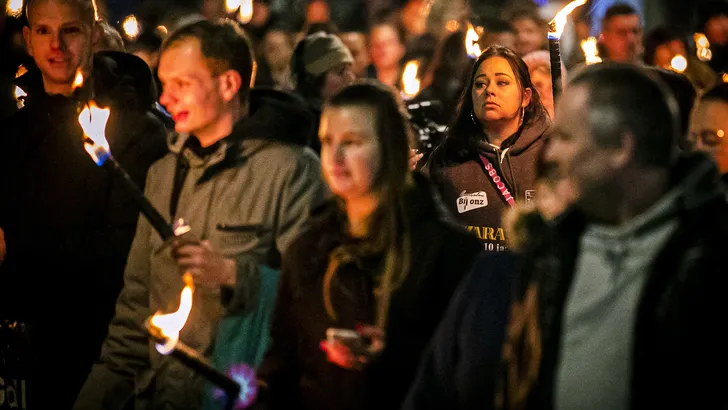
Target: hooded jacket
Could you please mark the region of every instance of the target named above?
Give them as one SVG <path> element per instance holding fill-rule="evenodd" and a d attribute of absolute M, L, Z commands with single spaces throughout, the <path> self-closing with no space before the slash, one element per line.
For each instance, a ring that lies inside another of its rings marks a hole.
<path fill-rule="evenodd" d="M 310 210 L 322 200 L 326 192 L 321 179 L 318 160 L 311 150 L 303 147 L 311 119 L 286 93 L 266 90 L 263 95 L 252 90 L 250 116 L 239 121 L 228 136 L 218 142 L 209 154 L 201 155 L 190 147 L 191 135 L 172 134 L 169 139 L 170 153 L 151 167 L 145 192 L 152 204 L 170 221 L 183 217 L 192 229 L 184 238 L 194 241 L 209 240 L 213 249 L 236 262 L 237 273 L 235 289 L 196 288 L 191 313 L 180 335 L 180 341 L 203 354 L 210 355 L 218 323 L 225 314 L 243 312 L 254 303 L 259 281 L 259 265 L 279 268 L 281 255 L 308 222 Z M 121 409 L 128 400 L 135 401 L 136 409 L 199 409 L 202 405 L 204 380 L 175 359 L 158 354 L 143 324 L 156 311 L 169 312 L 177 309 L 183 284 L 180 269 L 168 250 L 159 252 L 164 242 L 144 218 L 140 218 L 125 272 L 125 281 L 99 362 L 94 367 L 75 405 L 74 409 Z M 176 207 L 170 203 L 179 162 L 186 164 L 186 175 L 180 187 Z"/>
<path fill-rule="evenodd" d="M 0 124 L 0 226 L 5 232 L 8 256 L 0 266 L 0 318 L 27 322 L 31 330 L 29 351 L 35 358 L 37 366 L 23 365 L 32 376 L 33 389 L 43 393 L 28 397 L 29 405 L 40 408 L 69 407 L 98 352 L 113 312 L 114 302 L 121 288 L 123 269 L 135 229 L 139 209 L 124 184 L 104 168 L 97 167 L 84 148 L 78 113 L 85 97 L 94 95 L 100 104 L 110 106 L 112 112 L 106 128 L 106 134 L 112 153 L 138 185 L 143 187 L 148 167 L 166 152 L 163 126 L 149 110 L 156 96 L 148 71 L 142 60 L 130 55 L 102 53 L 95 55 L 93 75 L 84 88 L 70 97 L 45 94 L 40 70 L 31 69 L 16 82 L 27 94 L 25 106 Z M 48 374 L 47 367 L 63 369 L 62 376 Z M 44 400 L 53 398 L 53 405 L 44 406 Z M 74 335 L 72 339 L 58 335 Z"/>
<path fill-rule="evenodd" d="M 325 339 L 327 328 L 355 329 L 356 324 L 374 324 L 376 298 L 374 292 L 383 261 L 381 254 L 358 257 L 340 267 L 331 288 L 331 297 L 338 317 L 334 320 L 327 314 L 323 301 L 323 280 L 331 252 L 342 244 L 351 244 L 357 241 L 345 233 L 345 218 L 334 201 L 321 208 L 309 230 L 297 239 L 285 256 L 271 332 L 272 343 L 257 374 L 264 387 L 259 393 L 259 409 L 398 409 L 414 377 L 419 360 L 437 325 L 453 292 L 480 249 L 478 241 L 452 222 L 426 179 L 420 175 L 404 199 L 411 230 L 411 266 L 406 279 L 392 294 L 386 329 L 386 348 L 365 370 L 347 370 L 327 361 L 325 353 L 320 350 L 319 342 Z"/>
<path fill-rule="evenodd" d="M 486 251 L 502 251 L 506 249 L 506 233 L 502 221 L 502 215 L 509 205 L 494 181 L 495 177 L 504 187 L 506 195 L 510 195 L 515 201 L 529 203 L 535 199 L 536 164 L 551 122 L 546 115 L 537 117 L 518 132 L 505 140 L 498 149 L 483 140 L 478 142 L 475 150 L 466 157 L 461 159 L 447 158 L 448 150 L 442 147 L 435 152 L 425 168 L 433 182 L 439 189 L 446 207 L 450 210 L 457 221 L 482 240 Z M 479 155 L 486 157 L 494 170 L 487 170 Z"/>

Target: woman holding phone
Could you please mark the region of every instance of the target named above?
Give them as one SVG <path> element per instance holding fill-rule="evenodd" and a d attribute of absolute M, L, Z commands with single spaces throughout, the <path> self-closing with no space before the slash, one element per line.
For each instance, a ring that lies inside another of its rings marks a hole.
<path fill-rule="evenodd" d="M 280 286 L 271 331 L 272 343 L 258 374 L 260 385 L 259 403 L 273 409 L 398 409 L 415 374 L 420 357 L 443 313 L 454 290 L 480 249 L 477 239 L 447 220 L 437 199 L 424 177 L 412 173 L 408 164 L 410 131 L 402 106 L 390 89 L 375 83 L 349 85 L 324 106 L 320 128 L 322 173 L 335 198 L 316 212 L 311 228 L 299 237 L 284 255 Z"/>

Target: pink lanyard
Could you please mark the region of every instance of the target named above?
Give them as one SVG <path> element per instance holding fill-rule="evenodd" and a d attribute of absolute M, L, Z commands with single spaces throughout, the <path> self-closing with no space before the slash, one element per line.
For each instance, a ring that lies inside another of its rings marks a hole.
<path fill-rule="evenodd" d="M 503 198 L 511 207 L 515 207 L 515 200 L 509 191 L 506 185 L 504 180 L 499 176 L 495 167 L 491 163 L 485 156 L 481 154 L 480 159 L 484 166 L 486 172 L 491 179 Z"/>

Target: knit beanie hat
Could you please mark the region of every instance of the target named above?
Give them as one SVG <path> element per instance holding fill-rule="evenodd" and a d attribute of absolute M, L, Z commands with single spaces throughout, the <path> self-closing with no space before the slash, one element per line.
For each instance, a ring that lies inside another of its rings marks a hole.
<path fill-rule="evenodd" d="M 305 48 L 303 61 L 306 71 L 314 76 L 318 76 L 343 63 L 353 63 L 353 58 L 351 52 L 337 36 L 321 31 L 310 35 L 304 39 L 305 43 Z"/>

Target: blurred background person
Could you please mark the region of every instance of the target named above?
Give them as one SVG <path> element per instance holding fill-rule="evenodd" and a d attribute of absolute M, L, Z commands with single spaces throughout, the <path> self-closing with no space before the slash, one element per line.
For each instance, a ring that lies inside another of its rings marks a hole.
<path fill-rule="evenodd" d="M 698 99 L 690 117 L 688 140 L 694 150 L 708 153 L 716 161 L 724 180 L 728 180 L 728 141 L 728 83 L 720 83 L 705 93 Z"/>
<path fill-rule="evenodd" d="M 358 79 L 362 79 L 367 77 L 367 69 L 370 63 L 367 35 L 361 31 L 347 31 L 339 33 L 339 37 L 351 53 L 353 58 L 352 70 Z"/>
<path fill-rule="evenodd" d="M 264 80 L 259 80 L 257 76 L 255 86 L 266 86 L 282 90 L 291 90 L 294 88 L 291 78 L 291 69 L 290 64 L 293 53 L 294 46 L 293 42 L 294 38 L 293 34 L 287 31 L 282 27 L 277 28 L 272 28 L 265 33 L 262 41 L 261 50 L 262 57 L 261 61 L 265 66 L 265 70 L 268 77 Z M 259 64 L 259 72 L 261 71 Z"/>
<path fill-rule="evenodd" d="M 527 54 L 522 58 L 528 67 L 531 80 L 538 92 L 542 103 L 546 109 L 552 121 L 554 117 L 554 109 L 553 88 L 552 84 L 550 56 L 549 52 L 544 50 L 540 50 Z M 562 74 L 562 82 L 564 82 L 568 75 L 566 68 L 562 62 L 561 66 Z"/>
<path fill-rule="evenodd" d="M 402 62 L 406 52 L 405 39 L 405 32 L 397 20 L 390 17 L 391 18 L 374 22 L 369 31 L 369 53 L 372 64 L 369 70 L 369 77 L 375 78 L 382 83 L 388 86 L 397 88 L 401 76 Z"/>
<path fill-rule="evenodd" d="M 691 145 L 688 140 L 688 128 L 689 118 L 693 108 L 695 100 L 698 95 L 693 85 L 687 77 L 672 70 L 656 67 L 649 67 L 648 69 L 660 77 L 660 78 L 671 92 L 678 104 L 679 124 L 679 136 L 677 144 L 680 149 L 685 151 L 689 150 Z"/>
<path fill-rule="evenodd" d="M 602 20 L 601 27 L 601 32 L 599 36 L 600 52 L 600 56 L 603 60 L 639 64 L 643 50 L 642 39 L 643 33 L 641 16 L 636 9 L 630 5 L 625 3 L 617 3 L 607 9 Z"/>
<path fill-rule="evenodd" d="M 320 143 L 317 137 L 318 123 L 321 113 L 323 103 L 355 80 L 355 76 L 352 70 L 353 58 L 348 49 L 336 35 L 319 32 L 307 37 L 297 44 L 290 64 L 295 93 L 304 99 L 309 109 L 315 118 L 315 126 L 312 131 L 310 145 L 316 152 L 320 151 Z"/>
<path fill-rule="evenodd" d="M 720 73 L 728 71 L 728 3 L 721 0 L 710 1 L 701 5 L 698 11 L 698 21 L 697 25 L 698 31 L 704 33 L 709 41 L 712 54 L 712 57 L 709 63 L 713 70 Z"/>
<path fill-rule="evenodd" d="M 682 73 L 687 77 L 698 92 L 708 89 L 713 87 L 718 80 L 717 74 L 712 70 L 708 64 L 703 62 L 698 59 L 694 48 L 688 46 L 682 35 L 672 32 L 666 27 L 661 26 L 652 30 L 645 35 L 645 50 L 643 58 L 645 64 L 671 70 L 676 70 L 671 64 L 674 57 L 679 56 L 684 56 L 688 64 Z"/>
<path fill-rule="evenodd" d="M 486 20 L 484 24 L 484 33 L 479 38 L 479 44 L 482 50 L 492 45 L 499 45 L 513 49 L 515 49 L 516 39 L 516 31 L 510 23 L 504 20 L 493 19 L 491 20 Z"/>
<path fill-rule="evenodd" d="M 534 51 L 547 49 L 548 45 L 547 35 L 548 29 L 546 22 L 541 18 L 536 10 L 532 8 L 524 8 L 513 11 L 509 17 L 509 21 L 516 33 L 515 50 L 521 57 Z"/>
<path fill-rule="evenodd" d="M 379 84 L 366 83 L 348 86 L 325 105 L 320 128 L 322 173 L 335 198 L 315 216 L 312 228 L 295 242 L 284 256 L 281 282 L 271 331 L 272 343 L 258 374 L 263 389 L 259 398 L 270 409 L 398 409 L 413 379 L 422 354 L 455 288 L 480 248 L 477 240 L 447 220 L 426 179 L 409 171 L 408 160 L 411 135 L 402 107 L 391 89 Z M 327 331 L 334 328 L 348 330 L 352 335 L 346 339 L 327 337 Z"/>
<path fill-rule="evenodd" d="M 440 191 L 447 207 L 458 221 L 482 240 L 486 251 L 501 251 L 506 249 L 507 239 L 502 223 L 503 212 L 517 201 L 531 202 L 537 194 L 535 186 L 535 170 L 536 158 L 551 124 L 549 117 L 532 82 L 525 63 L 513 50 L 500 46 L 491 46 L 482 53 L 475 63 L 452 126 L 445 140 L 434 152 L 424 168 Z"/>
<path fill-rule="evenodd" d="M 101 35 L 98 42 L 94 46 L 94 52 L 105 51 L 112 51 L 125 52 L 125 44 L 119 32 L 111 25 L 107 21 L 103 20 L 98 23 L 101 30 Z"/>

